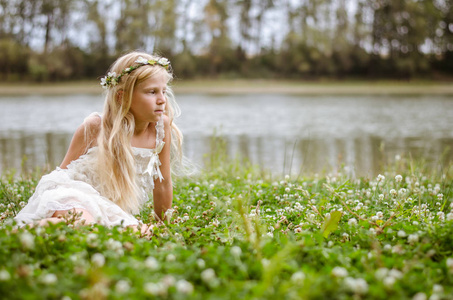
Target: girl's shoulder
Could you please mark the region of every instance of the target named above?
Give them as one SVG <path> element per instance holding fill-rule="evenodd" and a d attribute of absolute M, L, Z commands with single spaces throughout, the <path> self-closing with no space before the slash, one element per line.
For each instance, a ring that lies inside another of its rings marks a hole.
<path fill-rule="evenodd" d="M 85 142 L 88 146 L 89 147 L 93 146 L 96 144 L 96 140 L 98 136 L 101 129 L 102 117 L 99 113 L 96 112 L 91 114 L 85 118 L 82 125 L 80 129 L 84 128 L 83 129 L 83 134 Z"/>

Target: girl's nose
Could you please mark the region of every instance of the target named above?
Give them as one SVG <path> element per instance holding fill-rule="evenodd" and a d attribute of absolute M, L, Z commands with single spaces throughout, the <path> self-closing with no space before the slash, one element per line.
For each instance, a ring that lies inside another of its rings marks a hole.
<path fill-rule="evenodd" d="M 159 93 L 157 100 L 158 105 L 159 104 L 162 104 L 166 102 L 165 94 L 163 93 Z"/>

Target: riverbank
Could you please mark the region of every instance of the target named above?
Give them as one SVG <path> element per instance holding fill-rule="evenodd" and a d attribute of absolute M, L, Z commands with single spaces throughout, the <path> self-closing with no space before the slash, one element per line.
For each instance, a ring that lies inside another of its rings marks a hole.
<path fill-rule="evenodd" d="M 453 95 L 453 82 L 423 81 L 320 81 L 272 80 L 250 80 L 240 79 L 238 80 L 177 80 L 173 83 L 174 89 L 176 94 L 252 94 L 261 93 L 284 94 L 315 95 L 397 95 L 403 94 L 428 95 Z M 95 94 L 101 94 L 103 90 L 96 81 L 81 81 L 77 82 L 51 83 L 34 83 L 28 84 L 22 83 L 0 84 L 0 96 L 41 95 Z"/>

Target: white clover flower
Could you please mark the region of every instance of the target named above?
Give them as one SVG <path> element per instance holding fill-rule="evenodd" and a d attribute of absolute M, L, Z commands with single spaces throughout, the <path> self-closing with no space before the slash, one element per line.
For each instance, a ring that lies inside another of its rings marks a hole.
<path fill-rule="evenodd" d="M 29 250 L 34 248 L 35 244 L 34 241 L 35 237 L 30 233 L 26 231 L 22 233 L 19 238 L 21 243 L 23 247 L 24 248 Z"/>
<path fill-rule="evenodd" d="M 331 272 L 334 277 L 338 277 L 342 278 L 348 276 L 348 272 L 345 268 L 336 266 L 336 267 L 333 268 Z"/>
<path fill-rule="evenodd" d="M 383 284 L 387 287 L 389 288 L 393 286 L 396 281 L 396 279 L 394 277 L 390 276 L 383 278 Z"/>
<path fill-rule="evenodd" d="M 176 281 L 176 288 L 179 293 L 184 294 L 192 294 L 194 290 L 194 288 L 192 284 L 190 282 L 183 279 Z"/>
<path fill-rule="evenodd" d="M 48 285 L 52 285 L 56 283 L 58 278 L 57 277 L 55 274 L 49 273 L 50 274 L 46 274 L 41 277 L 40 281 L 44 284 Z"/>
<path fill-rule="evenodd" d="M 126 293 L 130 290 L 130 286 L 128 282 L 124 280 L 120 280 L 116 283 L 115 287 L 115 291 L 120 294 L 122 294 Z"/>
<path fill-rule="evenodd" d="M 205 261 L 203 259 L 199 258 L 199 260 L 198 258 L 196 262 L 198 267 L 198 268 L 203 269 L 205 268 Z"/>
<path fill-rule="evenodd" d="M 12 278 L 11 277 L 10 273 L 6 270 L 1 270 L 0 273 L 0 281 L 8 281 Z"/>
<path fill-rule="evenodd" d="M 442 193 L 438 193 L 440 194 L 437 194 L 437 198 L 440 200 L 444 199 L 443 198 L 443 194 Z"/>
<path fill-rule="evenodd" d="M 165 287 L 160 283 L 153 283 L 149 282 L 144 284 L 144 289 L 145 293 L 155 296 L 162 295 L 160 296 L 166 295 L 167 291 Z"/>
<path fill-rule="evenodd" d="M 174 211 L 174 209 L 168 209 L 165 213 L 165 215 L 169 221 L 171 219 Z"/>
<path fill-rule="evenodd" d="M 305 280 L 305 274 L 301 271 L 296 271 L 298 272 L 293 273 L 291 277 L 291 281 L 295 284 L 300 284 L 301 282 L 301 281 Z"/>
<path fill-rule="evenodd" d="M 413 300 L 427 300 L 427 297 L 425 293 L 420 292 L 416 294 L 415 294 L 412 299 Z"/>
<path fill-rule="evenodd" d="M 267 235 L 268 236 L 272 238 L 274 237 L 274 236 L 273 232 L 268 232 Z"/>
<path fill-rule="evenodd" d="M 298 227 L 294 229 L 294 232 L 297 233 L 301 233 L 302 231 L 302 229 Z"/>
<path fill-rule="evenodd" d="M 388 274 L 388 275 L 397 279 L 401 279 L 403 277 L 403 273 L 400 271 L 396 269 L 391 269 Z"/>
<path fill-rule="evenodd" d="M 446 217 L 447 221 L 452 221 L 453 219 L 453 212 L 451 212 L 447 214 Z"/>
<path fill-rule="evenodd" d="M 175 255 L 170 253 L 170 255 L 169 253 L 166 257 L 166 261 L 169 262 L 174 262 L 176 260 L 176 256 Z"/>
<path fill-rule="evenodd" d="M 401 188 L 398 192 L 399 195 L 405 195 L 407 192 L 408 191 L 404 188 Z"/>
<path fill-rule="evenodd" d="M 397 182 L 401 182 L 403 178 L 401 175 L 396 175 L 395 178 L 396 183 Z"/>
<path fill-rule="evenodd" d="M 358 223 L 356 219 L 354 218 L 352 218 L 348 220 L 348 225 L 352 226 L 356 226 Z"/>
<path fill-rule="evenodd" d="M 150 269 L 153 270 L 157 270 L 159 268 L 159 264 L 157 260 L 154 257 L 150 256 L 145 260 L 145 266 Z"/>
<path fill-rule="evenodd" d="M 383 247 L 384 251 L 390 251 L 392 248 L 393 247 L 389 244 L 384 245 L 384 249 Z"/>
<path fill-rule="evenodd" d="M 445 219 L 445 213 L 441 211 L 437 213 L 437 215 L 439 219 L 439 220 L 444 221 Z"/>
<path fill-rule="evenodd" d="M 406 231 L 400 230 L 399 230 L 397 234 L 399 236 L 397 237 L 404 238 L 407 236 L 405 232 Z"/>
<path fill-rule="evenodd" d="M 242 250 L 241 248 L 237 246 L 233 246 L 230 250 L 231 255 L 235 257 L 236 258 L 240 258 L 241 254 L 242 254 Z"/>
<path fill-rule="evenodd" d="M 451 271 L 449 272 L 453 272 L 453 258 L 448 258 L 446 261 L 446 264 L 447 268 Z"/>
<path fill-rule="evenodd" d="M 442 294 L 444 291 L 444 289 L 442 285 L 438 284 L 434 284 L 433 287 L 433 293 L 436 294 Z"/>
<path fill-rule="evenodd" d="M 172 286 L 175 285 L 176 280 L 175 279 L 172 275 L 167 275 L 161 280 L 163 281 L 161 281 L 164 286 L 167 287 L 167 288 Z"/>
<path fill-rule="evenodd" d="M 204 282 L 208 283 L 215 279 L 216 278 L 215 271 L 211 268 L 209 268 L 205 270 L 201 273 L 201 278 Z"/>
<path fill-rule="evenodd" d="M 353 292 L 357 294 L 366 294 L 368 291 L 368 285 L 366 281 L 364 279 L 360 278 L 355 279 L 350 277 L 346 277 L 344 283 L 345 281 L 345 285 Z"/>
<path fill-rule="evenodd" d="M 105 258 L 103 254 L 99 253 L 96 253 L 92 256 L 91 261 L 95 266 L 100 267 L 104 266 L 105 262 Z"/>
<path fill-rule="evenodd" d="M 419 236 L 416 234 L 410 234 L 408 237 L 408 242 L 411 244 L 417 243 L 419 240 Z"/>
<path fill-rule="evenodd" d="M 394 198 L 397 194 L 397 191 L 395 189 L 391 189 L 389 192 Z"/>
<path fill-rule="evenodd" d="M 384 176 L 380 174 L 377 176 L 377 181 L 380 182 L 385 180 L 385 176 Z"/>
<path fill-rule="evenodd" d="M 379 197 L 380 202 L 381 201 L 384 199 L 384 195 L 383 194 L 379 194 L 378 199 Z"/>
<path fill-rule="evenodd" d="M 376 213 L 376 217 L 379 219 L 383 219 L 384 215 L 383 212 L 379 211 Z"/>
<path fill-rule="evenodd" d="M 389 270 L 386 268 L 379 268 L 379 269 L 375 271 L 375 277 L 379 280 L 383 280 L 388 274 Z"/>

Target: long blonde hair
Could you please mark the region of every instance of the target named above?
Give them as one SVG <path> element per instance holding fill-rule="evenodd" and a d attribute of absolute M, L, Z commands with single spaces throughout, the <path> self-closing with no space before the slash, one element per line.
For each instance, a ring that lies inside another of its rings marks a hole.
<path fill-rule="evenodd" d="M 127 212 L 135 214 L 139 212 L 141 192 L 136 182 L 136 168 L 131 143 L 135 128 L 134 117 L 130 111 L 133 91 L 136 85 L 156 75 L 165 74 L 169 84 L 173 78 L 172 73 L 159 65 L 144 65 L 122 77 L 119 83 L 115 86 L 108 88 L 106 95 L 100 133 L 97 138 L 98 150 L 97 168 L 100 181 L 100 192 Z M 182 160 L 182 143 L 183 137 L 180 131 L 173 121 L 180 113 L 179 107 L 176 102 L 171 87 L 167 86 L 166 96 L 167 100 L 165 113 L 169 118 L 171 126 L 171 165 Z M 126 54 L 117 59 L 108 70 L 119 74 L 126 68 L 136 65 L 135 61 L 140 57 L 151 60 L 156 60 L 160 58 L 146 53 L 134 51 Z"/>

